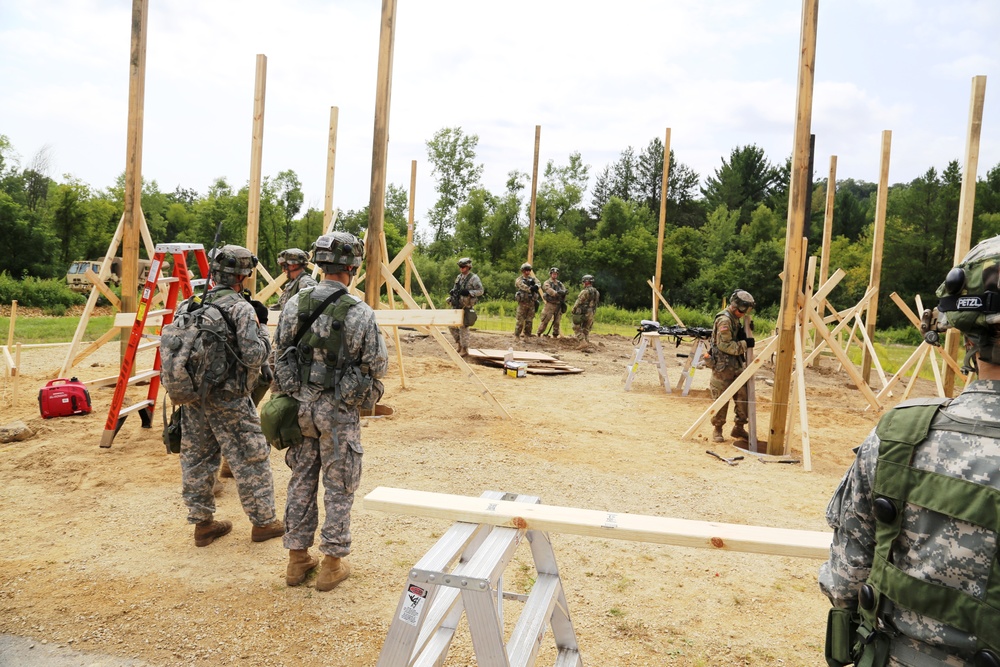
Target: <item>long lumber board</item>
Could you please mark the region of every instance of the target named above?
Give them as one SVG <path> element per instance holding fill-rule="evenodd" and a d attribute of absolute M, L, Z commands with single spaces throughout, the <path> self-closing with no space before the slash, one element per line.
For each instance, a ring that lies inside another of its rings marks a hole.
<path fill-rule="evenodd" d="M 513 350 L 513 361 L 522 361 L 559 362 L 559 359 L 551 355 L 545 353 Z M 496 349 L 489 349 L 469 348 L 469 356 L 476 358 L 487 358 L 504 360 L 508 350 Z"/>
<path fill-rule="evenodd" d="M 384 487 L 377 487 L 363 498 L 364 509 L 416 516 L 524 529 L 699 548 L 810 558 L 826 560 L 829 556 L 832 533 L 679 519 L 537 504 L 528 504 L 431 492 Z"/>

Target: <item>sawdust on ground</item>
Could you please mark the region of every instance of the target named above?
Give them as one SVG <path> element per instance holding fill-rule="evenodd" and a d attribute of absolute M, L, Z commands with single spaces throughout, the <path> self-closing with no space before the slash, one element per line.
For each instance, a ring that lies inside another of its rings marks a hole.
<path fill-rule="evenodd" d="M 0 504 L 4 529 L 0 549 L 0 632 L 54 645 L 157 665 L 212 665 L 337 666 L 374 665 L 410 568 L 449 526 L 448 522 L 364 510 L 362 498 L 377 485 L 478 496 L 487 489 L 536 495 L 549 504 L 686 519 L 825 531 L 824 509 L 856 446 L 877 421 L 860 394 L 830 358 L 806 372 L 812 469 L 748 459 L 732 467 L 705 453 L 710 448 L 727 457 L 739 453 L 731 444 L 711 444 L 707 422 L 687 441 L 680 437 L 708 407 L 707 371 L 696 371 L 692 396 L 664 395 L 655 366 L 643 364 L 630 392 L 623 392 L 623 377 L 633 349 L 630 338 L 597 335 L 591 351 L 580 351 L 568 340 L 532 340 L 519 348 L 549 352 L 586 371 L 579 375 L 505 377 L 499 369 L 476 366 L 476 372 L 512 417 L 503 421 L 431 338 L 403 332 L 404 390 L 393 348 L 384 403 L 396 409 L 393 417 L 366 420 L 364 474 L 353 512 L 353 576 L 332 593 L 284 586 L 285 552 L 278 540 L 253 544 L 232 480 L 226 480 L 216 516 L 234 520 L 234 531 L 207 548 L 195 548 L 181 499 L 179 464 L 160 444 L 159 414 L 151 431 L 130 415 L 110 449 L 99 448 L 113 388 L 94 389 L 91 415 L 47 420 L 38 416 L 36 393 L 60 368 L 67 348 L 24 349 L 16 407 L 11 379 L 2 379 L 0 426 L 19 418 L 37 432 L 30 441 L 0 445 Z M 716 551 L 555 534 L 552 538 L 581 652 L 588 665 L 821 665 L 827 602 L 816 587 L 817 560 Z M 85 380 L 118 374 L 118 344 L 109 344 L 72 371 Z M 506 571 L 505 590 L 523 593 L 530 589 L 534 570 L 529 549 L 523 545 Z M 772 369 L 766 364 L 757 377 L 759 433 L 768 433 Z M 475 665 L 472 645 L 463 620 L 446 665 Z M 278 507 L 283 508 L 288 472 L 280 453 L 272 452 Z M 512 337 L 475 331 L 472 346 L 505 349 Z M 672 382 L 677 382 L 686 346 L 665 345 Z M 507 601 L 503 609 L 508 633 L 517 619 L 519 602 Z M 553 663 L 553 641 L 546 634 L 537 664 Z M 129 389 L 132 402 L 145 397 L 146 386 Z M 791 455 L 802 458 L 796 429 Z M 138 368 L 149 368 L 152 353 L 144 352 Z M 929 387 L 918 385 L 916 395 L 930 395 Z"/>

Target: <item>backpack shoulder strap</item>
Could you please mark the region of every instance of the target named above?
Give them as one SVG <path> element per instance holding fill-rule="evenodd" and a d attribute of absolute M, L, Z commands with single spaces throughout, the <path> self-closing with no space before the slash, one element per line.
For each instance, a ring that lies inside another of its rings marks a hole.
<path fill-rule="evenodd" d="M 293 340 L 292 346 L 294 347 L 298 345 L 302 338 L 323 311 L 342 296 L 346 295 L 348 291 L 341 289 L 337 289 L 315 308 L 304 322 L 301 323 Z M 302 312 L 304 304 L 302 300 L 304 296 L 310 297 L 310 302 L 313 288 L 300 291 L 300 312 Z"/>

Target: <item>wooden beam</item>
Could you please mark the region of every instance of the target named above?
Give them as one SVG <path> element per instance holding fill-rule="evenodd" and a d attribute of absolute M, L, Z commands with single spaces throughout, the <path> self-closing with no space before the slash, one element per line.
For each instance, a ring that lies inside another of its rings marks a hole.
<path fill-rule="evenodd" d="M 121 301 L 91 269 L 88 267 L 85 273 L 85 277 L 109 302 L 115 309 L 120 309 Z"/>
<path fill-rule="evenodd" d="M 686 326 L 675 312 L 659 290 L 654 285 L 653 280 L 647 280 L 647 284 L 652 288 L 655 297 L 656 297 L 662 302 L 664 306 L 677 323 L 677 325 L 682 327 Z"/>
<path fill-rule="evenodd" d="M 333 208 L 335 168 L 336 164 L 337 136 L 339 116 L 339 108 L 331 105 L 330 112 L 327 159 L 324 206 L 323 228 L 327 234 L 332 230 L 334 218 Z"/>
<path fill-rule="evenodd" d="M 821 335 L 835 355 L 844 367 L 846 371 L 866 399 L 873 408 L 877 410 L 881 409 L 881 405 L 872 390 L 859 374 L 844 352 L 836 345 L 821 318 L 815 310 L 809 308 L 809 315 L 816 327 L 817 332 Z"/>
<path fill-rule="evenodd" d="M 415 204 L 415 196 L 417 169 L 417 160 L 411 160 L 411 171 L 410 186 L 408 202 L 407 242 L 407 244 L 412 246 L 414 239 L 414 234 L 415 224 L 414 220 Z M 412 294 L 411 285 L 411 271 L 410 264 L 406 262 L 404 270 L 404 287 L 408 293 Z"/>
<path fill-rule="evenodd" d="M 10 318 L 8 327 L 7 346 L 8 348 L 12 346 L 14 341 L 15 325 L 17 317 L 17 312 L 18 302 L 16 299 L 11 302 Z"/>
<path fill-rule="evenodd" d="M 105 344 L 121 333 L 121 328 L 116 326 L 110 329 L 73 358 L 72 363 L 74 366 L 88 356 L 97 350 Z M 135 313 L 118 313 L 123 316 L 130 317 L 134 320 Z"/>
<path fill-rule="evenodd" d="M 652 320 L 658 321 L 658 307 L 659 303 L 658 296 L 662 297 L 662 263 L 663 247 L 665 231 L 666 203 L 668 196 L 668 183 L 670 160 L 670 148 L 671 128 L 666 128 L 664 144 L 662 177 L 661 178 L 661 195 L 659 211 L 659 217 L 655 271 L 653 282 Z"/>
<path fill-rule="evenodd" d="M 536 201 L 538 178 L 538 169 L 540 142 L 540 137 L 541 125 L 536 125 L 535 130 L 532 184 L 530 204 L 527 257 L 526 262 L 530 264 L 533 262 L 533 254 L 535 231 L 536 209 Z"/>
<path fill-rule="evenodd" d="M 803 470 L 811 472 L 811 453 L 806 400 L 804 371 L 805 366 L 801 336 L 797 336 L 798 345 L 795 350 L 796 394 L 798 404 L 801 435 L 801 444 L 803 459 Z M 797 322 L 797 327 L 802 325 Z"/>
<path fill-rule="evenodd" d="M 453 327 L 462 326 L 464 311 L 460 309 L 456 310 L 449 309 L 445 310 L 417 309 L 393 310 L 381 309 L 375 312 L 377 324 L 381 327 L 390 327 L 409 326 L 413 327 L 436 326 L 446 326 Z"/>
<path fill-rule="evenodd" d="M 262 173 L 262 150 L 263 144 L 267 59 L 265 54 L 257 54 L 256 61 L 254 103 L 252 121 L 252 135 L 250 165 L 250 175 L 248 191 L 248 204 L 246 238 L 246 247 L 252 254 L 257 255 L 258 248 Z M 256 268 L 242 285 L 252 293 L 256 294 L 257 269 Z"/>
<path fill-rule="evenodd" d="M 141 140 L 143 124 L 143 107 L 145 64 L 146 32 L 148 9 L 148 0 L 133 0 L 132 8 L 128 111 L 127 121 L 125 181 L 123 209 L 121 297 L 121 310 L 128 312 L 135 312 L 137 304 L 140 232 L 142 179 Z"/>
<path fill-rule="evenodd" d="M 783 451 L 785 435 L 784 431 L 788 404 L 794 349 L 795 323 L 799 312 L 798 297 L 801 281 L 802 241 L 809 205 L 811 176 L 809 172 L 811 137 L 811 124 L 818 10 L 818 0 L 803 0 L 796 109 L 786 232 L 784 276 L 778 326 L 778 338 L 767 454 L 778 454 Z"/>
<path fill-rule="evenodd" d="M 913 312 L 897 293 L 893 292 L 889 296 L 896 304 L 912 324 L 919 330 L 920 328 L 920 321 Z M 942 347 L 936 346 L 932 346 L 933 350 L 940 355 L 942 359 L 953 372 L 953 374 L 962 375 L 961 367 L 954 358 Z M 945 388 L 947 392 L 947 386 Z"/>
<path fill-rule="evenodd" d="M 824 224 L 819 271 L 819 285 L 824 284 L 827 279 L 829 269 L 830 249 L 832 238 L 832 229 L 836 190 L 837 155 L 832 155 L 830 161 L 830 167 L 827 186 L 825 211 L 824 216 Z M 820 304 L 819 313 L 824 313 L 825 304 Z"/>
<path fill-rule="evenodd" d="M 876 326 L 883 254 L 886 213 L 889 183 L 889 169 L 891 142 L 891 130 L 883 130 L 882 137 L 880 167 L 880 177 L 877 196 L 874 226 L 869 288 L 875 288 L 875 294 L 868 304 L 865 325 L 868 339 L 873 338 Z M 869 381 L 874 353 L 865 348 L 863 352 L 861 375 L 866 383 Z"/>
<path fill-rule="evenodd" d="M 605 539 L 616 539 L 697 548 L 809 558 L 828 560 L 833 533 L 682 519 L 500 500 L 385 487 L 377 487 L 363 498 L 363 508 L 367 511 L 382 511 L 420 517 L 584 536 Z"/>

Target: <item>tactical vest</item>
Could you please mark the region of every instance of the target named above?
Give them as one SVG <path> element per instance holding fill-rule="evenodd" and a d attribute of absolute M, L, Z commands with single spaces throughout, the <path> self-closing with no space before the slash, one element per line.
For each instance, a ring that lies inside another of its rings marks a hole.
<path fill-rule="evenodd" d="M 733 355 L 726 353 L 719 349 L 717 338 L 717 330 L 713 324 L 713 331 L 710 343 L 710 354 L 712 361 L 712 367 L 714 371 L 721 372 L 730 369 L 741 369 L 746 358 L 740 355 Z M 720 316 L 725 316 L 730 322 L 733 339 L 735 340 L 741 326 L 739 320 L 734 317 L 728 309 L 717 314 L 715 320 L 717 321 Z"/>
<path fill-rule="evenodd" d="M 332 319 L 329 335 L 324 338 L 317 335 L 311 329 L 305 332 L 298 345 L 298 356 L 300 363 L 301 382 L 318 385 L 325 389 L 330 389 L 338 386 L 344 367 L 347 363 L 345 351 L 344 325 L 349 308 L 361 302 L 358 298 L 346 292 L 324 310 L 322 314 Z M 312 312 L 321 305 L 322 300 L 315 298 L 313 289 L 308 288 L 299 292 L 298 311 L 298 320 L 302 322 L 308 319 Z M 319 361 L 313 353 L 317 348 L 324 351 L 323 359 Z"/>
<path fill-rule="evenodd" d="M 859 592 L 858 623 L 849 642 L 855 664 L 865 667 L 880 667 L 888 662 L 890 636 L 878 630 L 877 619 L 888 615 L 895 604 L 976 637 L 976 665 L 996 665 L 1000 652 L 996 629 L 1000 627 L 1000 559 L 994 557 L 985 596 L 981 599 L 962 591 L 909 575 L 892 563 L 892 545 L 902 531 L 903 508 L 907 502 L 1000 534 L 1000 490 L 967 480 L 913 467 L 911 463 L 917 446 L 925 441 L 931 429 L 1000 438 L 1000 430 L 994 423 L 956 417 L 940 411 L 950 400 L 931 400 L 898 407 L 888 412 L 875 427 L 880 443 L 873 490 L 873 510 L 876 520 L 876 544 L 870 576 Z M 839 631 L 832 628 L 834 617 L 831 613 L 828 639 Z M 851 663 L 831 660 L 828 652 L 830 666 Z"/>

